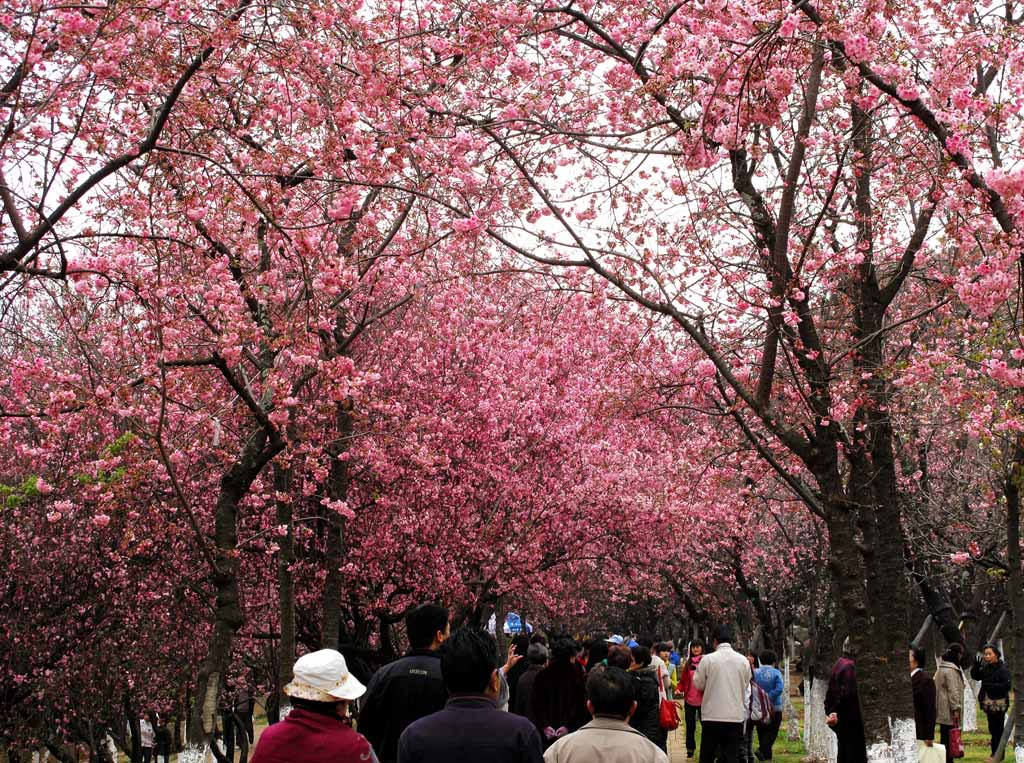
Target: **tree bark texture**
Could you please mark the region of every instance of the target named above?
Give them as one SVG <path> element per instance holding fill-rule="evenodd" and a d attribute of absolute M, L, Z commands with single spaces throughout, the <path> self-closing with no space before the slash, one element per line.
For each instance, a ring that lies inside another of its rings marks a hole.
<path fill-rule="evenodd" d="M 344 541 L 345 517 L 333 510 L 328 513 L 325 562 L 326 572 L 322 605 L 322 648 L 337 649 L 340 642 L 342 586 L 341 566 L 344 560 Z M 328 449 L 330 460 L 328 495 L 332 501 L 347 501 L 350 478 L 348 461 L 341 457 L 347 453 L 353 431 L 351 402 L 343 401 L 336 404 L 336 438 Z"/>
<path fill-rule="evenodd" d="M 279 715 L 280 709 L 290 704 L 282 689 L 291 680 L 296 651 L 296 636 L 294 582 L 291 567 L 294 562 L 294 534 L 292 525 L 293 513 L 291 498 L 292 476 L 291 467 L 276 465 L 274 471 L 274 482 L 277 495 L 276 506 L 276 517 L 278 525 L 286 528 L 286 534 L 280 537 L 277 567 L 279 598 L 280 639 L 278 645 L 277 684 Z"/>
<path fill-rule="evenodd" d="M 188 726 L 186 749 L 179 758 L 180 763 L 205 763 L 206 752 L 216 724 L 220 683 L 229 665 L 235 634 L 245 622 L 239 596 L 237 544 L 237 514 L 240 503 L 261 471 L 272 458 L 283 449 L 284 443 L 278 438 L 268 442 L 268 433 L 261 427 L 257 427 L 246 440 L 236 460 L 222 477 L 215 507 L 214 558 L 217 569 L 212 576 L 216 592 L 214 627 L 206 653 L 198 672 Z"/>

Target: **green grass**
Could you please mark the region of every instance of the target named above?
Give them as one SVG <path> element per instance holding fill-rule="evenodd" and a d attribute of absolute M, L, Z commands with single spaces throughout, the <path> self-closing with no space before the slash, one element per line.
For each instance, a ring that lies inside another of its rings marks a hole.
<path fill-rule="evenodd" d="M 964 734 L 965 757 L 960 760 L 964 763 L 983 763 L 990 753 L 989 742 L 990 738 L 987 729 L 987 721 L 980 709 L 978 714 L 980 730 Z M 773 748 L 773 763 L 798 763 L 807 754 L 801 739 L 790 741 L 787 737 L 788 719 L 784 719 L 776 742 Z M 800 724 L 802 736 L 804 706 L 802 697 L 797 696 L 791 698 Z M 1013 753 L 1011 744 L 1004 760 L 1013 760 Z M 939 741 L 938 729 L 936 729 L 935 742 Z M 698 724 L 698 751 L 700 738 L 700 728 Z M 755 731 L 754 746 L 756 750 L 757 740 Z"/>

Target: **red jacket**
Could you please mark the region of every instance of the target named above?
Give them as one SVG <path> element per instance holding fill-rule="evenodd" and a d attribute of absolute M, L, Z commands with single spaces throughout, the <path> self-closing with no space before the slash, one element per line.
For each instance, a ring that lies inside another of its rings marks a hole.
<path fill-rule="evenodd" d="M 341 719 L 296 708 L 282 722 L 272 725 L 262 732 L 250 763 L 365 763 L 374 759 L 369 742 Z"/>

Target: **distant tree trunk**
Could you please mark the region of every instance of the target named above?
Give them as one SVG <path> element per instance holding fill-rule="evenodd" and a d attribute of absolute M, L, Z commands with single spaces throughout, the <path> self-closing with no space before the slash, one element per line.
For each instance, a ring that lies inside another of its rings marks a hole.
<path fill-rule="evenodd" d="M 344 540 L 345 518 L 336 511 L 329 510 L 325 560 L 326 572 L 322 604 L 322 631 L 321 648 L 338 649 L 341 621 L 342 579 L 341 568 L 344 558 Z M 326 448 L 331 460 L 328 482 L 328 496 L 331 501 L 346 501 L 348 497 L 349 481 L 349 463 L 342 456 L 348 452 L 353 430 L 351 401 L 336 403 L 336 427 L 335 440 Z"/>
<path fill-rule="evenodd" d="M 237 511 L 240 503 L 261 471 L 285 446 L 280 439 L 269 440 L 267 431 L 261 426 L 252 431 L 244 443 L 237 459 L 222 477 L 215 507 L 214 560 L 216 567 L 212 577 L 216 590 L 214 625 L 206 656 L 200 666 L 195 684 L 195 691 L 188 726 L 186 748 L 179 757 L 179 763 L 205 763 L 207 750 L 216 724 L 220 683 L 229 665 L 235 635 L 245 621 L 239 598 L 237 544 Z"/>
<path fill-rule="evenodd" d="M 291 566 L 294 562 L 294 542 L 292 498 L 292 468 L 276 465 L 274 469 L 274 482 L 277 495 L 276 506 L 277 524 L 286 528 L 286 534 L 280 537 L 277 568 L 279 595 L 280 638 L 278 646 L 276 683 L 278 718 L 282 716 L 281 710 L 289 705 L 288 697 L 283 692 L 284 686 L 291 680 L 296 651 L 296 637 L 294 583 Z"/>
<path fill-rule="evenodd" d="M 963 643 L 963 635 L 959 626 L 959 617 L 941 584 L 928 575 L 923 563 L 915 562 L 911 567 L 911 574 L 917 584 L 928 610 L 946 643 Z"/>
<path fill-rule="evenodd" d="M 1015 723 L 1013 737 L 1016 763 L 1024 763 L 1024 702 L 1021 697 L 1024 692 L 1024 570 L 1021 552 L 1021 488 L 1024 483 L 1024 439 L 1018 438 L 1015 444 L 1014 457 L 1005 480 L 1007 546 L 1008 590 L 1012 616 L 1011 646 L 1009 663 L 1012 671 L 1012 684 L 1015 689 L 1014 700 L 1008 722 Z"/>

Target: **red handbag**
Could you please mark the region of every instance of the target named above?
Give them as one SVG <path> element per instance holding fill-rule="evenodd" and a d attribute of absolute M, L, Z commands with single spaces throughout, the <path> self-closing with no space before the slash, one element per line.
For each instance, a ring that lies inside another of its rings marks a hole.
<path fill-rule="evenodd" d="M 961 729 L 957 727 L 950 728 L 949 739 L 949 753 L 952 758 L 963 758 L 965 754 L 962 738 Z"/>
<path fill-rule="evenodd" d="M 660 703 L 659 720 L 661 728 L 667 730 L 674 730 L 678 728 L 680 724 L 678 706 L 672 699 L 663 698 Z"/>
<path fill-rule="evenodd" d="M 680 724 L 678 705 L 671 699 L 667 697 L 664 687 L 663 678 L 660 668 L 657 675 L 658 691 L 660 700 L 659 713 L 659 723 L 661 728 L 669 731 L 677 729 Z"/>

